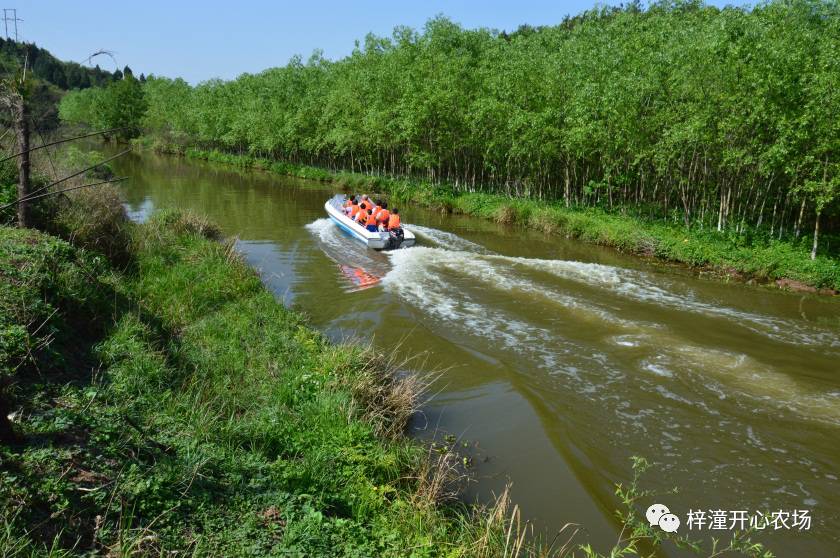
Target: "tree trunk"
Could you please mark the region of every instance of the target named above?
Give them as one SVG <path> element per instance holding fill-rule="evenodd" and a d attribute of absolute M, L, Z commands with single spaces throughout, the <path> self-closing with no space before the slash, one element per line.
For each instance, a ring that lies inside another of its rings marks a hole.
<path fill-rule="evenodd" d="M 820 216 L 819 211 L 816 215 L 814 231 L 812 248 L 810 256 L 811 259 L 814 260 L 816 256 L 818 245 L 819 226 Z"/>
<path fill-rule="evenodd" d="M 29 132 L 28 108 L 22 96 L 16 95 L 14 111 L 14 126 L 18 144 L 21 155 L 17 158 L 19 178 L 17 194 L 19 201 L 17 208 L 18 226 L 22 228 L 27 228 L 31 226 L 30 211 L 30 202 L 23 200 L 30 193 L 30 171 Z"/>
<path fill-rule="evenodd" d="M 798 239 L 800 234 L 800 228 L 802 221 L 806 202 L 806 198 L 803 198 L 800 208 L 799 215 L 796 221 L 795 228 L 795 233 L 794 235 L 795 239 Z"/>

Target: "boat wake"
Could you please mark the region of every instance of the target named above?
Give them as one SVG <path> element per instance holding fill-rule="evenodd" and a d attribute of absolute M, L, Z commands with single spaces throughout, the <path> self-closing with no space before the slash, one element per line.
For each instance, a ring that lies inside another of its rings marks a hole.
<path fill-rule="evenodd" d="M 430 241 L 437 247 L 445 248 L 473 253 L 490 254 L 491 251 L 477 243 L 470 241 L 450 232 L 424 226 L 411 224 L 407 226 L 425 241 Z"/>
<path fill-rule="evenodd" d="M 512 257 L 479 251 L 450 250 L 436 247 L 416 247 L 387 254 L 392 266 L 382 280 L 383 287 L 419 310 L 428 327 L 439 329 L 442 335 L 460 335 L 465 343 L 478 336 L 502 359 L 513 356 L 556 377 L 561 376 L 577 382 L 576 391 L 596 397 L 609 397 L 612 384 L 632 379 L 663 398 L 674 400 L 661 386 L 663 379 L 692 384 L 697 393 L 690 400 L 713 414 L 705 402 L 727 390 L 820 420 L 840 424 L 840 398 L 816 385 L 805 384 L 762 363 L 758 356 L 718 349 L 695 339 L 690 330 L 672 328 L 650 319 L 651 307 L 684 319 L 686 312 L 708 321 L 708 328 L 724 327 L 756 334 L 780 344 L 837 348 L 837 340 L 826 332 L 811 330 L 806 324 L 706 303 L 657 277 L 658 285 L 645 272 L 592 263 Z"/>
<path fill-rule="evenodd" d="M 455 339 L 465 346 L 479 345 L 481 350 L 501 360 L 515 358 L 545 372 L 548 378 L 564 378 L 575 385 L 576 392 L 595 398 L 609 398 L 613 384 L 633 380 L 651 393 L 674 402 L 673 391 L 661 383 L 666 380 L 692 385 L 696 396 L 682 398 L 713 414 L 706 401 L 734 391 L 744 397 L 771 402 L 774 406 L 840 424 L 840 398 L 816 385 L 805 384 L 763 363 L 760 356 L 725 350 L 696 338 L 692 331 L 669 325 L 686 322 L 685 315 L 689 313 L 711 330 L 724 327 L 744 335 L 758 335 L 775 343 L 823 350 L 840 348 L 840 341 L 828 332 L 810 328 L 808 324 L 705 302 L 681 282 L 639 271 L 594 263 L 515 257 L 494 253 L 478 244 L 443 230 L 411 225 L 425 245 L 383 253 L 373 252 L 344 235 L 329 219 L 319 219 L 307 226 L 354 290 L 379 285 L 417 310 L 417 319 L 442 336 Z"/>

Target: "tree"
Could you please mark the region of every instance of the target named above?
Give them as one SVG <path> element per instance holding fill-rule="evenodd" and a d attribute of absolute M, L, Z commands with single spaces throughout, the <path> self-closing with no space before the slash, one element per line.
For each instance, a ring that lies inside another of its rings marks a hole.
<path fill-rule="evenodd" d="M 133 76 L 129 75 L 124 78 L 110 83 L 101 95 L 96 96 L 91 107 L 96 121 L 102 128 L 122 128 L 117 134 L 117 138 L 121 140 L 130 139 L 139 135 L 141 123 L 147 109 L 147 105 L 141 84 Z"/>

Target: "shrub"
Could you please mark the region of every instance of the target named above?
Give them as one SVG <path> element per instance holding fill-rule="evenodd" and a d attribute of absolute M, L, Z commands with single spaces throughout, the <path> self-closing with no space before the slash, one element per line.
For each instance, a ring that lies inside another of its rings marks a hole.
<path fill-rule="evenodd" d="M 131 241 L 128 228 L 132 225 L 128 220 L 117 189 L 111 185 L 102 185 L 94 187 L 80 189 L 67 193 L 58 203 L 53 219 L 47 221 L 46 228 L 51 232 L 80 247 L 103 254 L 116 265 L 127 265 L 130 261 L 130 245 Z"/>

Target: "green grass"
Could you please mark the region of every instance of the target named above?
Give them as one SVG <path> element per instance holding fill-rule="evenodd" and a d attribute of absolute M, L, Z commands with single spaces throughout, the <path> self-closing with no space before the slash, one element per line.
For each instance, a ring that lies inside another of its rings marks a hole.
<path fill-rule="evenodd" d="M 0 354 L 5 376 L 14 380 L 6 395 L 18 413 L 19 444 L 0 446 L 0 553 L 45 554 L 53 550 L 156 554 L 173 550 L 215 555 L 354 556 L 439 556 L 470 544 L 460 523 L 468 512 L 422 504 L 435 497 L 421 473 L 429 460 L 425 450 L 401 435 L 417 394 L 412 385 L 396 380 L 387 361 L 363 348 L 330 344 L 297 314 L 279 305 L 253 272 L 232 253 L 229 245 L 206 239 L 201 222 L 166 213 L 134 231 L 136 271 L 118 274 L 101 259 L 44 234 L 0 227 L 0 272 L 3 276 Z"/>
<path fill-rule="evenodd" d="M 621 251 L 710 270 L 722 276 L 767 282 L 785 279 L 792 280 L 817 289 L 840 291 L 840 261 L 834 253 L 810 259 L 808 239 L 804 238 L 799 242 L 772 239 L 765 235 L 739 235 L 695 228 L 688 230 L 682 226 L 659 220 L 650 220 L 594 208 L 567 208 L 559 203 L 507 197 L 499 194 L 477 193 L 455 194 L 451 188 L 411 179 L 382 177 L 346 172 L 333 173 L 324 169 L 217 151 L 190 148 L 185 151 L 186 156 L 240 167 L 261 169 L 280 174 L 331 182 L 349 191 L 377 192 L 394 197 L 404 203 L 415 203 L 438 210 L 476 216 L 511 225 L 518 225 L 615 248 Z"/>

